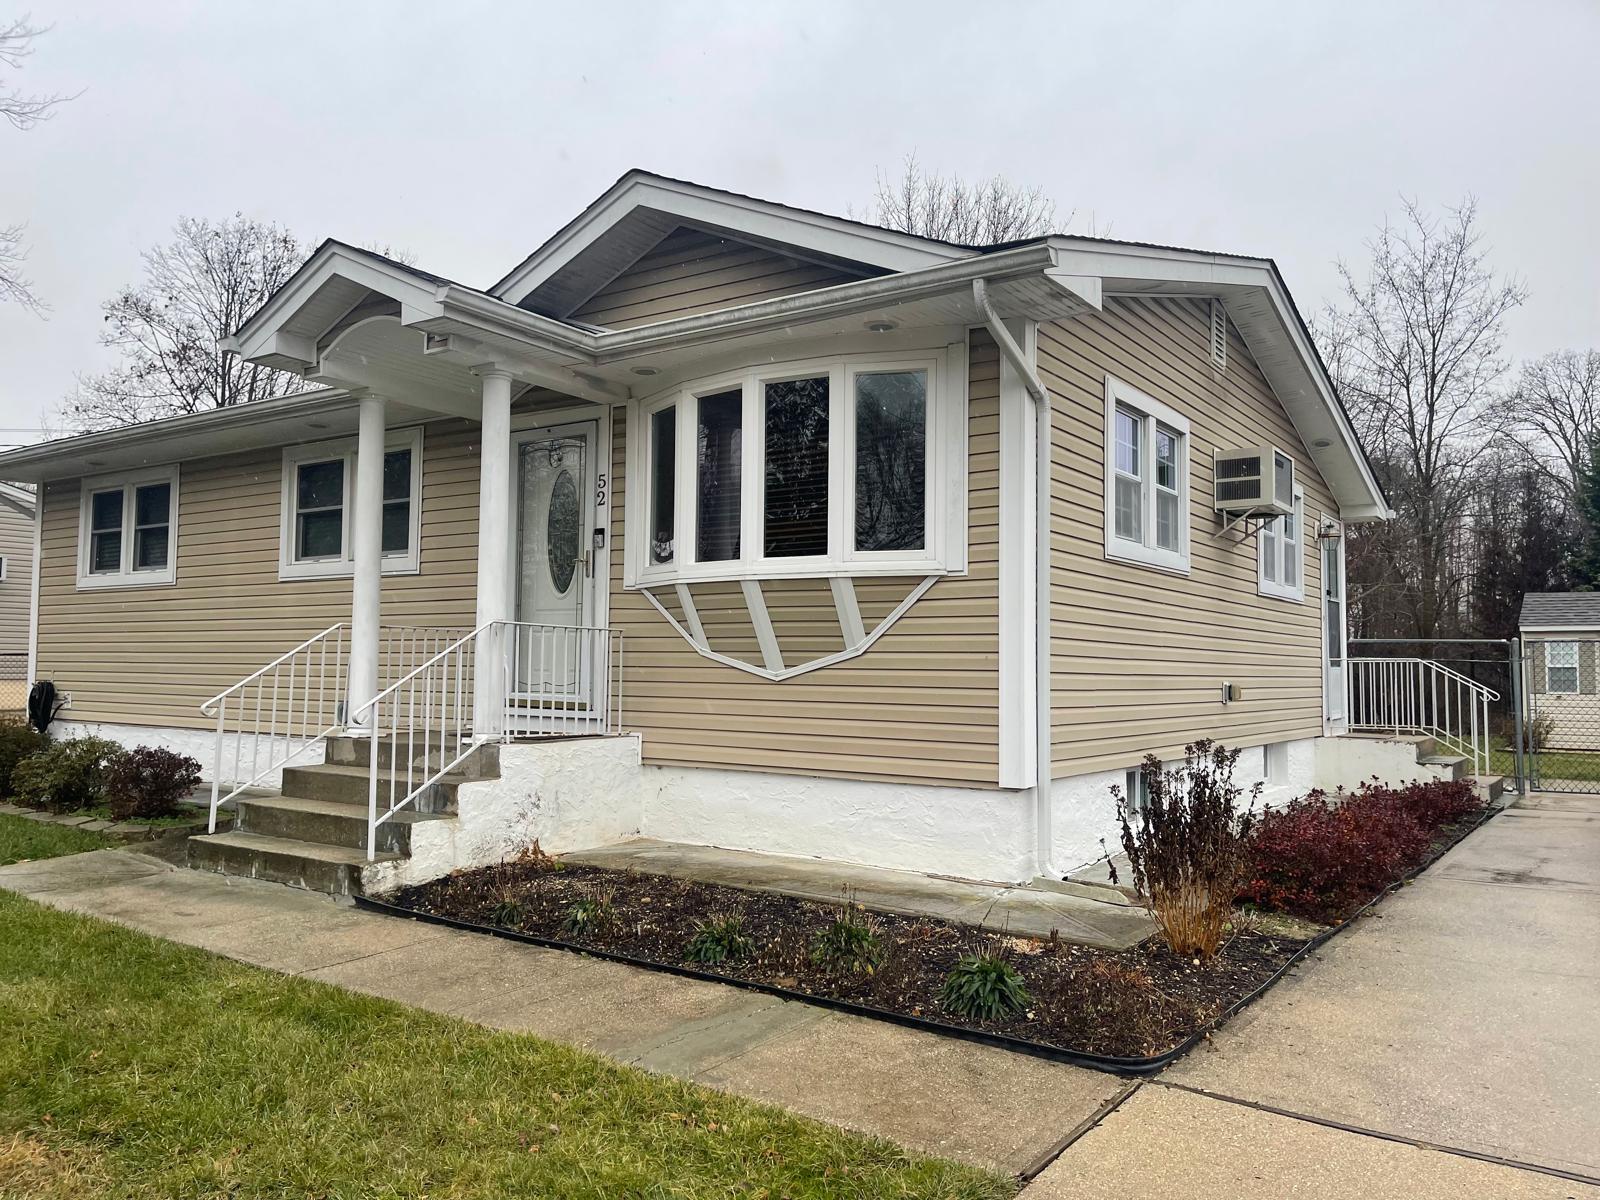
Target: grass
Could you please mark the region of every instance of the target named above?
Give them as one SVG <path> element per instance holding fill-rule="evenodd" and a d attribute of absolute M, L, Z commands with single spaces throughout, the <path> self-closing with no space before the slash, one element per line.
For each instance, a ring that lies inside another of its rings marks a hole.
<path fill-rule="evenodd" d="M 1556 781 L 1600 782 L 1600 753 L 1571 750 L 1544 749 L 1524 758 L 1530 772 L 1536 768 L 1540 779 Z M 1510 777 L 1516 772 L 1513 750 L 1506 748 L 1491 751 L 1490 773 Z"/>
<path fill-rule="evenodd" d="M 0 865 L 29 860 L 35 860 L 99 849 L 118 844 L 100 834 L 71 827 L 46 824 L 18 816 L 0 813 Z"/>
<path fill-rule="evenodd" d="M 533 1196 L 590 1197 L 995 1198 L 1013 1195 L 1012 1181 L 954 1164 L 911 1157 L 890 1145 L 691 1085 L 619 1067 L 589 1054 L 260 970 L 0 893 L 0 1187 L 0 1197 L 428 1197 Z"/>

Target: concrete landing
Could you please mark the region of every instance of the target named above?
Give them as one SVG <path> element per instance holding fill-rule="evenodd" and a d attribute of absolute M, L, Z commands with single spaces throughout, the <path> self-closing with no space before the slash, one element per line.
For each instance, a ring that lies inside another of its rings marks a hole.
<path fill-rule="evenodd" d="M 686 1079 L 892 1141 L 912 1149 L 1011 1174 L 1027 1171 L 1049 1157 L 1064 1131 L 1092 1117 L 1122 1086 L 1110 1076 L 728 987 L 363 911 L 333 897 L 260 881 L 186 870 L 145 854 L 112 850 L 0 867 L 0 886 L 57 908 L 80 912 L 243 961 L 493 1027 L 588 1048 L 623 1063 Z"/>
<path fill-rule="evenodd" d="M 1024 886 L 978 882 L 814 859 L 638 839 L 562 855 L 563 860 L 618 870 L 630 869 L 829 903 L 838 902 L 847 891 L 856 902 L 870 909 L 900 915 L 929 917 L 1046 938 L 1055 930 L 1064 941 L 1113 950 L 1136 945 L 1155 931 L 1147 915 L 1120 895 L 1107 891 L 1103 901 L 1086 894 L 1098 889 L 1085 888 L 1076 894 L 1051 886 Z"/>

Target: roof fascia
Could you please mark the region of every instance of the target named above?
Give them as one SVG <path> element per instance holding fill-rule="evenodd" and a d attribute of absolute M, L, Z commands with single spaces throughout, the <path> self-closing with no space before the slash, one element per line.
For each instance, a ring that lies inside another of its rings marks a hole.
<path fill-rule="evenodd" d="M 894 272 L 909 271 L 972 256 L 975 252 L 884 229 L 861 225 L 823 214 L 721 192 L 641 172 L 630 172 L 487 291 L 491 294 L 516 305 L 636 208 L 643 207 L 780 244 L 789 244 L 833 258 L 862 262 Z"/>

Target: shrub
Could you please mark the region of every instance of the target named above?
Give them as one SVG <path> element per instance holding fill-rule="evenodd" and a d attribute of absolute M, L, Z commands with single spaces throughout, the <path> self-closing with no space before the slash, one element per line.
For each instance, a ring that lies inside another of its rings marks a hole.
<path fill-rule="evenodd" d="M 840 907 L 837 916 L 816 936 L 811 948 L 811 960 L 816 966 L 856 974 L 873 974 L 882 960 L 883 949 L 878 932 L 870 918 L 860 909 L 847 903 Z"/>
<path fill-rule="evenodd" d="M 102 802 L 106 769 L 125 752 L 117 743 L 102 738 L 82 737 L 56 742 L 18 763 L 12 774 L 13 795 L 21 803 L 55 812 L 68 812 L 90 807 Z"/>
<path fill-rule="evenodd" d="M 9 718 L 0 718 L 0 797 L 10 796 L 13 790 L 12 777 L 14 769 L 19 762 L 45 748 L 48 744 L 46 738 L 25 722 Z"/>
<path fill-rule="evenodd" d="M 1152 755 L 1139 768 L 1147 800 L 1138 809 L 1113 785 L 1123 848 L 1131 863 L 1134 884 L 1174 953 L 1208 959 L 1216 953 L 1232 911 L 1233 901 L 1249 871 L 1248 841 L 1254 817 L 1253 804 L 1261 785 L 1251 788 L 1249 806 L 1240 810 L 1241 790 L 1232 779 L 1239 752 L 1205 739 L 1186 746 L 1184 763 L 1169 771 Z"/>
<path fill-rule="evenodd" d="M 991 1022 L 1023 1010 L 1030 1000 L 1021 974 L 1008 962 L 995 954 L 969 954 L 961 958 L 944 982 L 939 999 L 944 1009 L 967 1019 Z"/>
<path fill-rule="evenodd" d="M 753 948 L 753 943 L 744 931 L 742 916 L 737 913 L 728 913 L 709 918 L 701 924 L 685 946 L 684 957 L 689 961 L 705 965 L 716 965 L 747 955 Z"/>
<path fill-rule="evenodd" d="M 155 818 L 171 815 L 178 810 L 178 802 L 198 785 L 200 778 L 200 763 L 192 757 L 161 748 L 139 747 L 114 758 L 108 766 L 105 777 L 105 800 L 113 818 L 120 820 Z"/>
<path fill-rule="evenodd" d="M 611 925 L 615 917 L 614 904 L 614 889 L 609 887 L 595 887 L 569 906 L 563 922 L 564 931 L 571 936 L 592 935 Z"/>
<path fill-rule="evenodd" d="M 1259 906 L 1319 921 L 1339 920 L 1424 860 L 1438 831 L 1481 810 L 1481 801 L 1470 781 L 1435 781 L 1394 788 L 1368 782 L 1352 793 L 1312 793 L 1262 817 L 1251 841 L 1251 875 L 1240 897 Z"/>

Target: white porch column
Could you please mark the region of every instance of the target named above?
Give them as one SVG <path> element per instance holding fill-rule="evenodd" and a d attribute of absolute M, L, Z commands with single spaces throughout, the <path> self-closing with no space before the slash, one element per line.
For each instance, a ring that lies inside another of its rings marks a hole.
<path fill-rule="evenodd" d="M 349 713 L 353 716 L 378 693 L 382 535 L 382 493 L 385 446 L 385 402 L 380 396 L 364 395 L 359 402 L 359 422 L 351 524 L 354 571 L 348 689 Z M 372 713 L 358 721 L 352 720 L 351 725 L 368 730 L 373 726 Z"/>
<path fill-rule="evenodd" d="M 511 374 L 496 368 L 482 368 L 481 450 L 476 610 L 476 625 L 513 619 L 511 568 L 512 517 Z M 504 713 L 503 650 L 500 638 L 489 638 L 479 644 L 475 666 L 473 735 L 478 738 L 500 735 Z"/>

